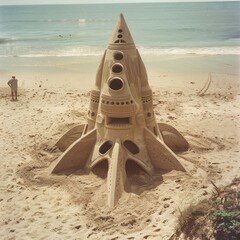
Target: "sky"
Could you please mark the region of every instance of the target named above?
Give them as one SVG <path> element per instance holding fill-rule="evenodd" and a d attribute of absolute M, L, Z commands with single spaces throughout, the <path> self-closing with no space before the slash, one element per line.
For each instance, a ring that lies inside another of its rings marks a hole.
<path fill-rule="evenodd" d="M 198 2 L 217 1 L 239 1 L 237 0 L 67 0 L 69 1 L 63 0 L 0 0 L 0 5 L 24 5 L 43 4 L 84 4 L 89 3 L 87 4 L 96 3 L 120 3 L 139 2 L 190 2 Z"/>

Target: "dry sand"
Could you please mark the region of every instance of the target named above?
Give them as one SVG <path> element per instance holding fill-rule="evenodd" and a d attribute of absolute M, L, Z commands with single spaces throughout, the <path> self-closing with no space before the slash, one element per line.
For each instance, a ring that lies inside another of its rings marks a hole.
<path fill-rule="evenodd" d="M 214 190 L 211 180 L 219 187 L 230 183 L 235 177 L 240 176 L 239 152 L 240 112 L 239 76 L 215 71 L 212 84 L 206 94 L 201 97 L 197 95 L 197 91 L 205 84 L 208 72 L 204 73 L 205 78 L 190 74 L 184 79 L 185 74 L 180 75 L 168 72 L 160 72 L 151 70 L 149 74 L 150 84 L 154 92 L 154 104 L 157 122 L 165 122 L 177 128 L 186 138 L 190 144 L 190 150 L 178 156 L 192 163 L 194 167 L 189 168 L 187 173 L 174 171 L 168 172 L 158 172 L 152 177 L 143 174 L 133 173 L 129 178 L 129 186 L 128 191 L 121 199 L 115 209 L 109 210 L 106 203 L 106 179 L 100 178 L 92 173 L 84 176 L 81 171 L 67 176 L 55 176 L 49 174 L 49 166 L 61 153 L 52 147 L 63 133 L 75 125 L 86 122 L 86 114 L 88 109 L 89 93 L 89 82 L 78 88 L 66 87 L 66 83 L 55 81 L 55 86 L 50 86 L 45 77 L 35 79 L 34 84 L 26 86 L 20 85 L 20 94 L 18 102 L 10 102 L 10 90 L 6 87 L 0 86 L 0 128 L 1 135 L 0 148 L 0 200 L 1 206 L 0 239 L 97 239 L 169 239 L 175 231 L 180 212 L 189 206 L 210 197 Z M 84 87 L 88 90 L 83 91 Z"/>

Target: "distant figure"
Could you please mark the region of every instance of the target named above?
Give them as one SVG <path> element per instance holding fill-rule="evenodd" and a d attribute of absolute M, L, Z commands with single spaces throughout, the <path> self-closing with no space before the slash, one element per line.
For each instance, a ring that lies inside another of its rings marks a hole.
<path fill-rule="evenodd" d="M 16 76 L 12 76 L 12 80 L 11 78 L 8 82 L 9 87 L 10 85 L 11 91 L 12 101 L 17 101 L 17 96 L 18 80 L 14 77 Z"/>

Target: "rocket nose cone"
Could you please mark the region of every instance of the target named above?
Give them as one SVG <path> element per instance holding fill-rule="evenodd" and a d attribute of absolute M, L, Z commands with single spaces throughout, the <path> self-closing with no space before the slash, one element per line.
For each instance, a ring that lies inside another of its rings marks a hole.
<path fill-rule="evenodd" d="M 115 45 L 119 44 L 124 45 L 131 45 L 135 47 L 135 45 L 132 37 L 128 27 L 125 21 L 123 14 L 121 13 L 119 17 L 118 21 L 113 32 L 109 42 L 109 45 Z"/>

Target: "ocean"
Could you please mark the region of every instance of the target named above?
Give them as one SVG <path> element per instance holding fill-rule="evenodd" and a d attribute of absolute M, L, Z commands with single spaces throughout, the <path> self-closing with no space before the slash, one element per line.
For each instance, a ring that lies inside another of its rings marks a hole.
<path fill-rule="evenodd" d="M 71 5 L 58 5 L 0 6 L 0 58 L 9 57 L 50 57 L 89 56 L 102 55 L 107 45 L 114 27 L 118 19 L 119 14 L 123 13 L 136 45 L 142 54 L 179 54 L 240 55 L 240 2 L 210 2 L 188 3 L 151 3 L 117 4 L 93 4 Z"/>

